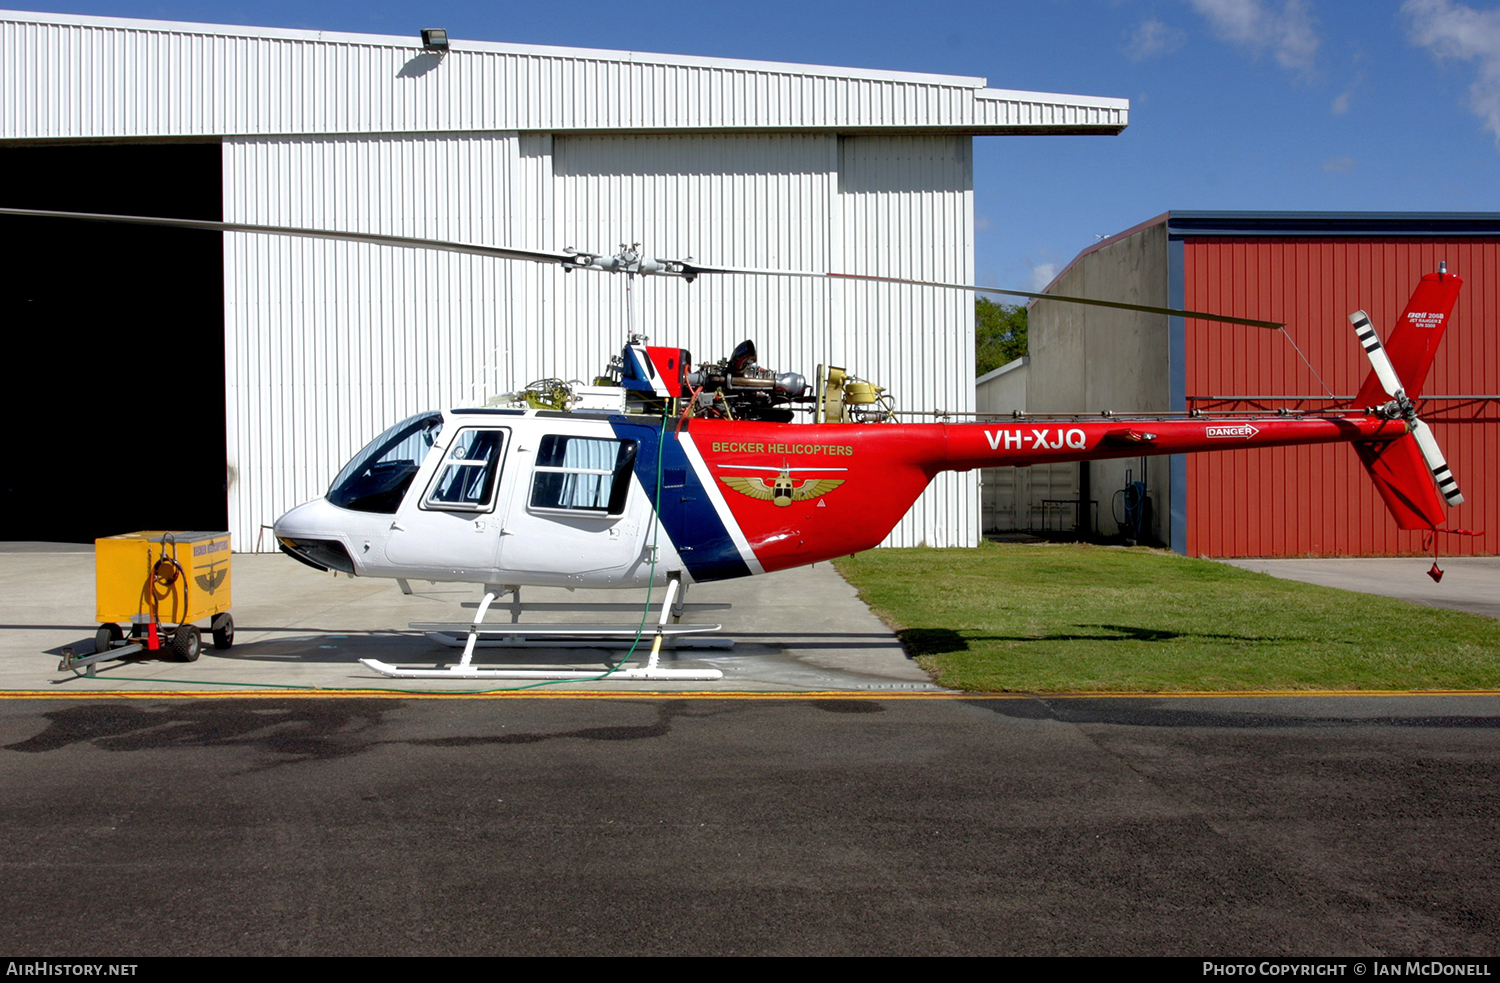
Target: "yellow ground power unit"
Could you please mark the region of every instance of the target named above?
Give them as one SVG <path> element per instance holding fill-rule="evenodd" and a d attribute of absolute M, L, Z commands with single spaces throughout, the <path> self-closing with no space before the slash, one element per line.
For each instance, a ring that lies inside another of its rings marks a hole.
<path fill-rule="evenodd" d="M 216 650 L 231 648 L 234 628 L 231 614 L 231 566 L 230 535 L 226 532 L 139 531 L 95 540 L 97 620 L 101 623 L 96 636 L 96 653 L 117 656 L 168 649 L 179 661 L 196 661 L 201 649 L 200 629 L 193 622 L 209 621 Z M 120 623 L 128 624 L 131 638 L 127 642 Z"/>

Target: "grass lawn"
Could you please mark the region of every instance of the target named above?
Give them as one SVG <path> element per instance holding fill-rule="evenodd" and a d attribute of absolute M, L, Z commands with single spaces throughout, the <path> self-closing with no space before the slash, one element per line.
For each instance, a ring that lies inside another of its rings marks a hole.
<path fill-rule="evenodd" d="M 1070 545 L 985 545 L 977 549 L 878 549 L 835 561 L 838 569 L 876 613 L 893 626 L 920 663 L 943 686 L 976 691 L 1073 692 L 1086 691 L 1223 691 L 1273 689 L 1494 689 L 1500 686 L 1500 622 L 1481 616 L 1278 579 L 1205 560 L 1186 559 L 1163 551 Z"/>

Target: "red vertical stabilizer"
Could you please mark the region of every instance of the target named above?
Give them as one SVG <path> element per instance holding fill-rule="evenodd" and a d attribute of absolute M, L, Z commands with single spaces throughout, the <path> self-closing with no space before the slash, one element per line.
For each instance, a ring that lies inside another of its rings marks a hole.
<path fill-rule="evenodd" d="M 1441 272 L 1424 275 L 1384 345 L 1408 398 L 1415 400 L 1421 393 L 1463 281 L 1459 276 Z M 1395 395 L 1386 391 L 1373 370 L 1367 377 L 1353 404 L 1357 408 L 1382 405 Z"/>

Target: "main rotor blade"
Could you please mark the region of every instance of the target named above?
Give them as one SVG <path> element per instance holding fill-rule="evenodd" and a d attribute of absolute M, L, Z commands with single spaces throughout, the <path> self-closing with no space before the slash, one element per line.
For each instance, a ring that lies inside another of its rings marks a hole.
<path fill-rule="evenodd" d="M 968 284 L 886 276 L 829 272 L 811 272 L 753 268 L 703 266 L 689 262 L 683 264 L 685 270 L 694 276 L 700 273 L 729 273 L 752 275 L 851 280 L 932 287 L 1030 298 L 1190 318 L 1243 325 L 1275 330 L 1285 327 L 1284 323 L 1204 312 L 1062 295 L 1014 290 Z"/>
<path fill-rule="evenodd" d="M 576 266 L 586 266 L 590 257 L 580 254 L 488 246 L 429 239 L 366 233 L 354 233 L 315 229 L 202 220 L 8 208 L 0 208 L 0 215 L 68 219 L 110 223 L 182 228 L 207 231 L 236 232 L 316 238 L 410 248 L 423 248 L 497 258 Z"/>
<path fill-rule="evenodd" d="M 1284 327 L 1283 323 L 1203 312 L 965 284 L 863 274 L 706 266 L 677 260 L 643 260 L 633 256 L 608 257 L 594 254 L 520 249 L 411 237 L 217 221 L 12 208 L 0 208 L 0 215 L 7 215 L 182 228 L 209 231 L 251 233 L 316 238 L 409 248 L 424 248 L 497 258 L 556 264 L 571 269 L 593 269 L 607 272 L 664 273 L 692 279 L 703 273 L 711 273 L 853 280 L 931 287 L 1022 297 L 1276 329 Z"/>

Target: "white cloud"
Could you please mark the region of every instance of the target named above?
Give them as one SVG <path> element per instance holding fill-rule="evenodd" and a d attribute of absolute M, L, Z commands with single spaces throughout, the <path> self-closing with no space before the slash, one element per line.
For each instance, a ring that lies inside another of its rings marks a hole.
<path fill-rule="evenodd" d="M 1057 276 L 1057 265 L 1053 263 L 1042 263 L 1033 265 L 1030 276 L 1030 285 L 1028 289 L 1032 292 L 1040 292 Z"/>
<path fill-rule="evenodd" d="M 1306 73 L 1311 72 L 1320 41 L 1314 28 L 1308 0 L 1282 0 L 1278 10 L 1273 0 L 1188 0 L 1192 7 L 1205 17 L 1220 37 L 1256 50 L 1271 50 L 1278 63 L 1286 68 Z"/>
<path fill-rule="evenodd" d="M 1401 10 L 1410 20 L 1410 36 L 1413 43 L 1426 48 L 1438 59 L 1453 58 L 1477 61 L 1479 75 L 1470 88 L 1470 104 L 1473 111 L 1484 123 L 1484 128 L 1494 133 L 1500 147 L 1500 10 L 1482 11 L 1446 0 L 1406 0 Z"/>
<path fill-rule="evenodd" d="M 1161 22 L 1153 17 L 1144 21 L 1128 39 L 1125 50 L 1132 61 L 1141 61 L 1157 55 L 1170 53 L 1181 47 L 1186 38 L 1185 32 Z"/>
<path fill-rule="evenodd" d="M 1334 100 L 1331 106 L 1331 112 L 1336 115 L 1341 115 L 1348 112 L 1352 95 L 1351 91 L 1345 91 Z"/>
<path fill-rule="evenodd" d="M 1349 156 L 1332 157 L 1324 161 L 1322 168 L 1325 172 L 1344 173 L 1351 173 L 1355 168 L 1356 162 L 1354 158 Z"/>

